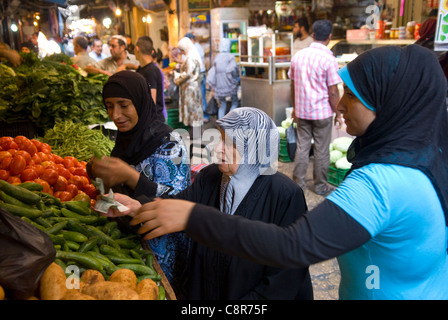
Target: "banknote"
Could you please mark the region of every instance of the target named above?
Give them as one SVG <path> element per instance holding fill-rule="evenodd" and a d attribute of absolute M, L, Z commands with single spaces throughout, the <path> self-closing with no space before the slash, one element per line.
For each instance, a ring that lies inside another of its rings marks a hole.
<path fill-rule="evenodd" d="M 95 211 L 103 213 L 107 213 L 110 208 L 115 208 L 120 212 L 124 212 L 130 209 L 114 199 L 114 192 L 110 189 L 106 195 L 104 184 L 102 179 L 97 177 L 93 183 L 101 195 L 97 200 L 95 204 Z"/>

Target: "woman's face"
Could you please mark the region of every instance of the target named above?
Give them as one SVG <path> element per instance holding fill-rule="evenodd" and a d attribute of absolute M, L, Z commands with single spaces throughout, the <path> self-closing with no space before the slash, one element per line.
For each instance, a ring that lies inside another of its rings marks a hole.
<path fill-rule="evenodd" d="M 337 110 L 342 113 L 347 127 L 346 132 L 353 136 L 359 136 L 363 135 L 368 127 L 373 121 L 376 117 L 376 113 L 366 107 L 346 85 L 344 85 L 344 94 L 338 104 Z"/>
<path fill-rule="evenodd" d="M 223 173 L 230 176 L 236 174 L 237 170 L 238 170 L 239 164 L 241 157 L 238 151 L 233 143 L 228 142 L 232 140 L 229 137 L 227 143 L 226 142 L 224 131 L 220 128 L 221 136 L 221 140 L 215 148 L 215 151 L 217 155 L 218 161 L 218 169 Z"/>
<path fill-rule="evenodd" d="M 117 127 L 118 131 L 122 132 L 126 132 L 131 130 L 137 125 L 138 121 L 138 116 L 137 111 L 135 107 L 132 102 L 132 100 L 118 97 L 105 98 L 105 105 L 107 109 L 107 113 Z"/>

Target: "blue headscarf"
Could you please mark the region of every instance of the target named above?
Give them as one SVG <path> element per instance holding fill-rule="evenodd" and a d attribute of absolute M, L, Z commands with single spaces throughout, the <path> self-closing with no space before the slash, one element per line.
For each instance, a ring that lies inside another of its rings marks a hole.
<path fill-rule="evenodd" d="M 376 117 L 363 135 L 356 138 L 350 147 L 347 156 L 352 165 L 352 170 L 371 163 L 382 163 L 395 164 L 419 169 L 430 179 L 436 191 L 445 214 L 445 219 L 448 226 L 448 116 L 446 102 L 447 85 L 445 76 L 435 55 L 429 50 L 417 45 L 411 45 L 403 48 L 392 46 L 376 48 L 363 53 L 347 65 L 347 70 L 355 93 L 366 106 L 375 109 Z"/>

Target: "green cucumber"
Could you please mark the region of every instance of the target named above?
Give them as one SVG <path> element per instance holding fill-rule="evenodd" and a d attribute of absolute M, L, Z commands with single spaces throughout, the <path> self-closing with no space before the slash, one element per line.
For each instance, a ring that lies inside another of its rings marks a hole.
<path fill-rule="evenodd" d="M 132 270 L 135 273 L 139 275 L 149 274 L 149 275 L 153 274 L 152 275 L 158 274 L 153 269 L 144 265 L 138 264 L 120 264 L 116 266 L 120 267 L 118 268 L 123 268 Z"/>
<path fill-rule="evenodd" d="M 91 250 L 98 242 L 99 238 L 95 236 L 93 237 L 91 237 L 87 240 L 83 242 L 80 246 L 78 250 L 78 252 L 87 252 Z"/>
<path fill-rule="evenodd" d="M 71 241 L 82 243 L 88 240 L 88 237 L 85 235 L 79 232 L 74 231 L 62 230 L 61 233 L 63 235 L 64 239 Z"/>
<path fill-rule="evenodd" d="M 33 191 L 42 191 L 44 186 L 38 183 L 32 182 L 25 182 L 20 184 L 19 185 L 19 186 L 28 190 Z"/>
<path fill-rule="evenodd" d="M 6 203 L 30 209 L 33 207 L 29 205 L 7 194 L 3 191 L 0 190 L 0 199 L 4 201 Z"/>
<path fill-rule="evenodd" d="M 67 225 L 67 221 L 62 221 L 64 222 L 59 222 L 52 226 L 46 229 L 45 230 L 46 233 L 51 234 L 57 234 Z"/>
<path fill-rule="evenodd" d="M 103 270 L 103 266 L 101 262 L 97 259 L 85 253 L 75 252 L 70 252 L 58 250 L 56 252 L 56 258 L 60 258 L 64 261 L 70 261 L 70 260 L 74 261 L 84 267 L 96 270 L 101 271 Z"/>
<path fill-rule="evenodd" d="M 7 194 L 19 200 L 28 204 L 35 204 L 40 201 L 40 197 L 39 194 L 17 185 L 13 185 L 5 181 L 0 179 L 0 189 L 3 191 Z"/>
<path fill-rule="evenodd" d="M 70 218 L 74 218 L 79 220 L 82 223 L 87 224 L 91 224 L 95 223 L 98 219 L 98 217 L 89 215 L 90 216 L 87 216 L 81 215 L 65 208 L 61 208 L 61 212 L 63 216 Z"/>
<path fill-rule="evenodd" d="M 0 203 L 0 207 L 4 209 L 10 213 L 21 217 L 25 216 L 26 217 L 32 219 L 42 216 L 42 211 L 41 211 L 37 209 L 32 209 L 26 208 L 19 206 L 6 203 Z M 2 180 L 0 180 L 0 181 L 4 181 Z"/>
<path fill-rule="evenodd" d="M 117 249 L 120 249 L 120 246 L 116 243 L 114 239 L 107 235 L 103 232 L 97 228 L 91 225 L 86 225 L 85 228 L 89 231 L 96 236 L 98 236 L 100 239 L 100 243 L 106 244 L 111 246 Z"/>
<path fill-rule="evenodd" d="M 83 205 L 81 205 L 77 202 L 73 201 L 68 201 L 63 203 L 63 207 L 71 211 L 81 215 L 86 216 L 90 215 L 90 208 Z"/>
<path fill-rule="evenodd" d="M 139 259 L 131 258 L 127 258 L 110 255 L 107 255 L 108 259 L 113 262 L 113 263 L 118 265 L 123 264 L 141 264 L 141 262 Z"/>

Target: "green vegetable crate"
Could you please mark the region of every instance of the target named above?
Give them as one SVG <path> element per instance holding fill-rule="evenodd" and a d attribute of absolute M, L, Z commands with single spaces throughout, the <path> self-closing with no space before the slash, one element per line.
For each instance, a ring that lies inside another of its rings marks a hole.
<path fill-rule="evenodd" d="M 342 182 L 346 174 L 349 170 L 350 169 L 340 169 L 330 166 L 328 172 L 327 177 L 327 181 L 331 184 L 335 186 L 339 186 Z"/>
<path fill-rule="evenodd" d="M 182 122 L 179 122 L 179 109 L 176 105 L 176 107 L 167 107 L 167 124 L 173 128 L 174 129 L 184 129 L 188 131 L 189 129 L 189 127 L 184 125 Z"/>
<path fill-rule="evenodd" d="M 292 161 L 289 156 L 287 149 L 287 139 L 285 138 L 280 138 L 280 147 L 278 160 L 282 162 L 292 162 Z"/>

